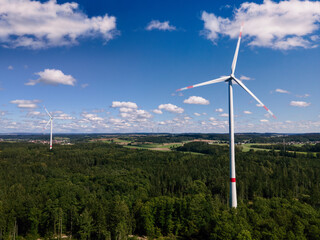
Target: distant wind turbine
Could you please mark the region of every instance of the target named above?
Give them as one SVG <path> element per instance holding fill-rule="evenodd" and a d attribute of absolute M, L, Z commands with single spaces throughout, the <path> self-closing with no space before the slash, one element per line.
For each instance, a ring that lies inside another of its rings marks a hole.
<path fill-rule="evenodd" d="M 275 118 L 276 118 L 274 114 L 251 92 L 241 81 L 234 76 L 237 61 L 243 26 L 242 24 L 234 56 L 231 68 L 231 74 L 228 76 L 223 76 L 219 78 L 208 81 L 190 86 L 179 89 L 176 91 L 181 91 L 189 89 L 196 87 L 222 82 L 228 82 L 229 90 L 229 135 L 230 139 L 229 143 L 230 159 L 230 207 L 235 208 L 237 207 L 236 178 L 235 169 L 235 160 L 234 137 L 234 122 L 233 99 L 233 81 L 239 85 L 257 101 L 259 105 L 264 107 L 266 111 L 270 114 Z"/>
<path fill-rule="evenodd" d="M 44 106 L 44 108 L 50 118 L 45 127 L 45 130 L 49 124 L 49 122 L 51 126 L 50 131 L 50 150 L 52 150 L 52 137 L 53 123 L 53 118 L 52 116 Z"/>

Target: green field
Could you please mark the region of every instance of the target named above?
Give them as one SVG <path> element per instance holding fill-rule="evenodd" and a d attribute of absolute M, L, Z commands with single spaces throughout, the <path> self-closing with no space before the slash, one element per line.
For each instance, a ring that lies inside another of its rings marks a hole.
<path fill-rule="evenodd" d="M 134 142 L 133 145 L 128 145 L 124 146 L 124 147 L 136 149 L 146 149 L 150 150 L 165 151 L 171 151 L 171 148 L 174 147 L 178 147 L 183 145 L 185 143 L 181 143 L 163 144 L 140 144 L 134 145 Z"/>
<path fill-rule="evenodd" d="M 128 143 L 132 142 L 128 140 L 124 140 L 122 139 L 117 138 L 112 140 L 107 140 L 103 142 L 110 143 Z"/>
<path fill-rule="evenodd" d="M 253 145 L 268 145 L 266 144 L 261 144 L 255 143 L 253 144 L 247 144 L 239 145 L 242 147 L 242 151 L 245 152 L 247 152 L 251 150 L 251 149 L 255 151 L 263 150 L 270 151 L 271 149 L 256 148 L 250 147 Z"/>
<path fill-rule="evenodd" d="M 242 151 L 245 152 L 249 152 L 250 150 L 259 151 L 272 151 L 272 149 L 256 148 L 250 146 L 255 145 L 271 145 L 273 144 L 260 143 L 262 144 L 256 143 L 252 144 L 245 144 L 241 145 L 242 147 Z M 296 151 L 296 153 L 301 154 L 307 155 L 309 153 L 307 152 L 302 152 Z M 299 147 L 303 145 L 304 144 L 296 144 L 293 146 L 297 146 Z M 288 151 L 286 152 L 294 153 L 294 151 Z M 316 153 L 312 153 L 314 157 L 315 155 L 316 157 Z M 280 152 L 280 150 L 279 150 L 275 150 L 273 151 Z"/>

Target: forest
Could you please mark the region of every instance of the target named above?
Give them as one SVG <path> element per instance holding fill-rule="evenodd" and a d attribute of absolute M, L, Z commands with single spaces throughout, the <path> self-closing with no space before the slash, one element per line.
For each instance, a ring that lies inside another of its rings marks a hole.
<path fill-rule="evenodd" d="M 125 148 L 119 145 L 98 142 L 92 143 L 79 141 L 73 145 L 55 145 L 51 152 L 46 145 L 23 142 L 0 142 L 0 239 L 60 239 L 65 236 L 74 239 L 136 239 L 143 236 L 147 239 L 320 239 L 320 159 L 315 156 L 294 154 L 284 151 L 268 150 L 243 152 L 237 147 L 236 158 L 238 209 L 229 209 L 229 152 L 227 146 L 209 145 L 205 143 L 189 143 L 171 152 L 165 152 Z"/>

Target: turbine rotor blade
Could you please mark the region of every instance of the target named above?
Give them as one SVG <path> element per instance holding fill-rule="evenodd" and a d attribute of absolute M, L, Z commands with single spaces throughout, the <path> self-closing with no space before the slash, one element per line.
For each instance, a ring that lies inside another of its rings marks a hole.
<path fill-rule="evenodd" d="M 44 105 L 45 112 L 46 111 L 50 118 L 52 118 L 52 116 L 51 115 L 45 107 Z"/>
<path fill-rule="evenodd" d="M 49 124 L 51 120 L 50 118 L 49 120 L 44 128 L 45 130 Z"/>
<path fill-rule="evenodd" d="M 232 64 L 231 69 L 231 75 L 233 75 L 235 71 L 237 61 L 239 49 L 241 40 L 242 33 L 243 27 L 243 22 L 240 29 L 240 32 L 236 48 Z"/>
<path fill-rule="evenodd" d="M 248 93 L 262 106 L 263 106 L 264 109 L 275 119 L 276 119 L 276 117 L 262 102 L 249 90 L 239 79 L 233 78 L 234 81 L 239 85 Z"/>
<path fill-rule="evenodd" d="M 202 86 L 216 83 L 225 81 L 229 79 L 231 77 L 229 76 L 222 76 L 222 77 L 208 81 L 201 83 L 193 85 L 179 89 L 175 90 L 177 91 L 181 91 L 196 87 L 198 87 Z"/>

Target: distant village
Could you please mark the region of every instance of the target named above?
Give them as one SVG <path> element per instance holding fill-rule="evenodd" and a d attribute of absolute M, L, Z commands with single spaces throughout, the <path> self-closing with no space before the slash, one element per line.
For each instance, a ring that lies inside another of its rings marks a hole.
<path fill-rule="evenodd" d="M 6 139 L 0 138 L 0 142 L 26 142 L 40 144 L 49 144 L 50 141 L 49 140 L 37 139 Z M 68 145 L 72 145 L 74 144 L 70 143 L 70 138 L 64 137 L 57 137 L 53 138 L 53 144 Z"/>

